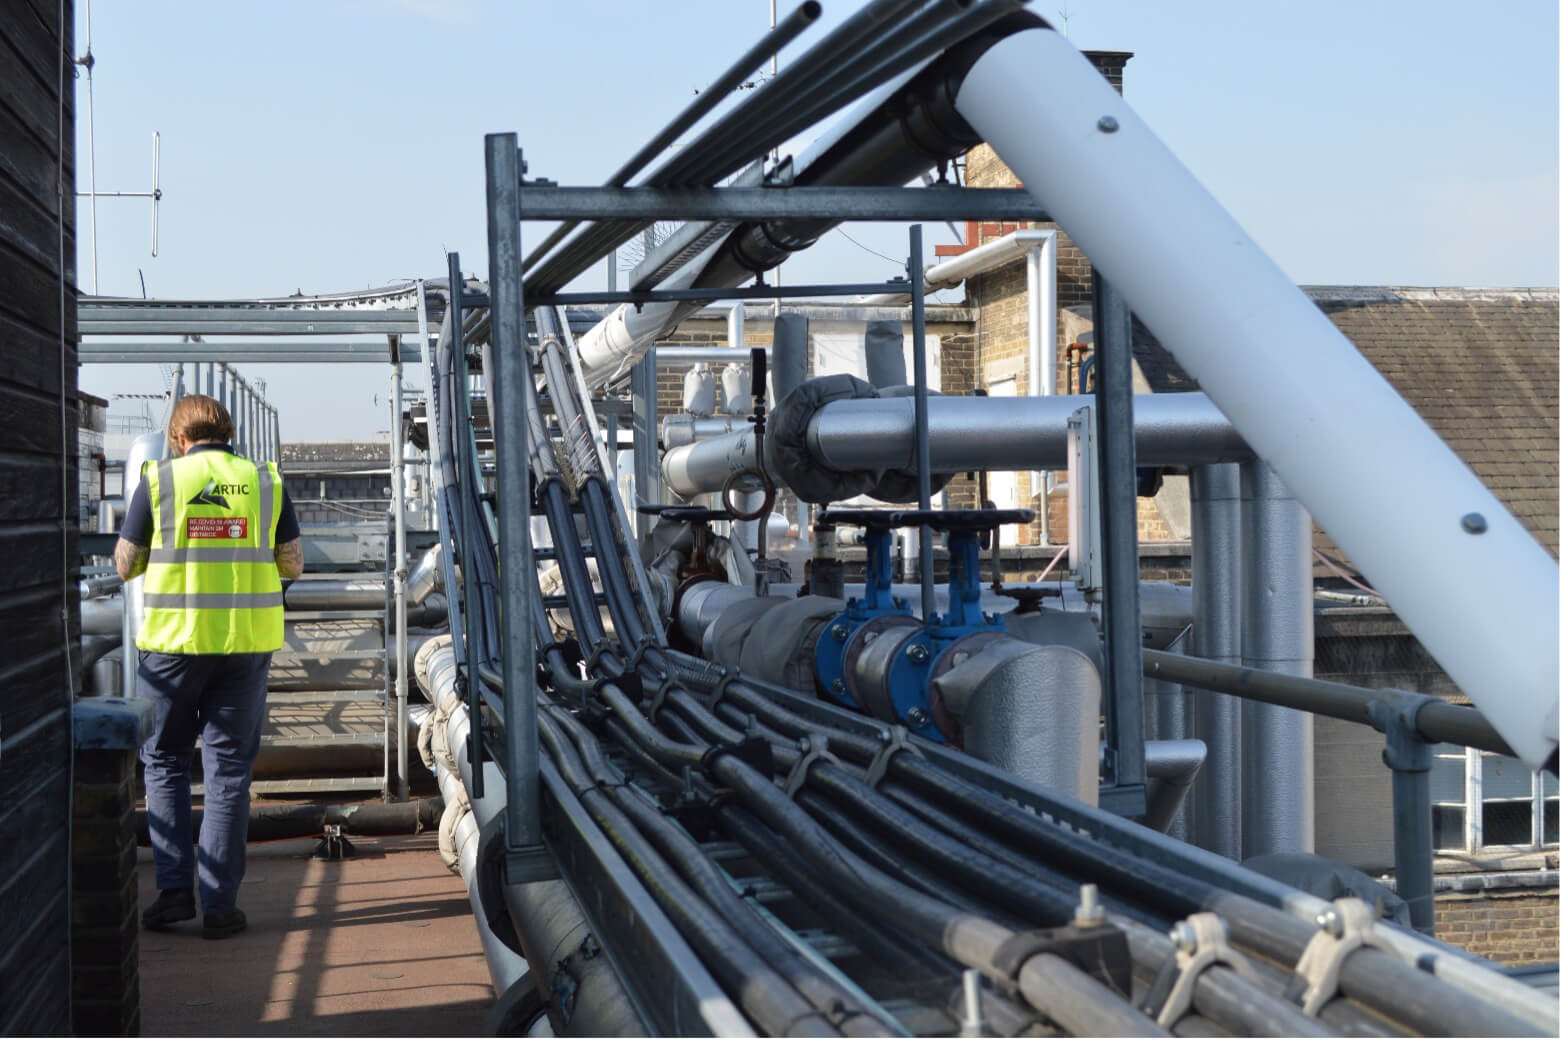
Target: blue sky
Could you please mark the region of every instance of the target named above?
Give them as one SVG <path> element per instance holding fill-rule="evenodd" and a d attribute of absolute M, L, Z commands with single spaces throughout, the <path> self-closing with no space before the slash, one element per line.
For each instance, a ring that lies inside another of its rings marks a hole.
<path fill-rule="evenodd" d="M 100 292 L 140 296 L 139 270 L 152 297 L 256 296 L 339 291 L 444 273 L 443 250 L 460 250 L 467 271 L 484 271 L 482 134 L 516 130 L 534 173 L 567 184 L 598 184 L 767 27 L 768 0 L 514 0 L 334 0 L 207 4 L 101 0 L 92 7 L 98 190 L 147 190 L 151 176 L 151 132 L 162 131 L 161 255 L 149 256 L 149 212 L 145 200 L 98 201 Z M 1429 2 L 1070 0 L 1044 0 L 1032 9 L 1057 23 L 1067 9 L 1069 37 L 1081 48 L 1135 51 L 1125 75 L 1125 97 L 1291 276 L 1303 283 L 1501 286 L 1558 286 L 1559 8 L 1546 0 L 1516 0 L 1490 5 Z M 374 367 L 245 366 L 270 384 L 288 438 L 366 436 L 385 428 L 386 374 Z M 862 247 L 835 233 L 783 269 L 787 282 L 876 280 L 894 275 L 907 244 L 905 225 L 849 228 Z M 149 366 L 85 368 L 82 387 L 97 394 L 161 389 L 161 377 Z M 859 4 L 826 0 L 823 22 L 782 55 L 783 64 Z M 80 210 L 79 283 L 90 288 L 91 246 L 85 199 Z M 87 186 L 85 79 L 78 79 L 79 178 Z M 928 227 L 926 246 L 955 241 L 945 227 Z M 537 242 L 546 229 L 528 224 L 523 241 Z M 580 285 L 601 286 L 602 272 L 589 273 Z M 86 10 L 77 2 L 78 51 Z"/>

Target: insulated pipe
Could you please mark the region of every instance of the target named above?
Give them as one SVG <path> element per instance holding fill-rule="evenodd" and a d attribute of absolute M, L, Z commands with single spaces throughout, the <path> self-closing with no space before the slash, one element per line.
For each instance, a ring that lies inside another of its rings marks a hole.
<path fill-rule="evenodd" d="M 1071 414 L 1093 402 L 1089 396 L 1054 396 L 1048 399 L 950 396 L 932 397 L 929 402 L 930 454 L 933 472 L 950 473 L 972 470 L 1039 470 L 1067 466 L 1067 421 Z M 832 470 L 897 469 L 912 472 L 914 421 L 912 399 L 881 398 L 833 401 L 821 407 L 809 421 L 809 443 L 821 465 Z M 1148 466 L 1193 464 L 1244 459 L 1253 455 L 1227 419 L 1203 393 L 1136 395 L 1134 406 L 1137 464 Z"/>
<path fill-rule="evenodd" d="M 867 382 L 879 389 L 906 386 L 908 382 L 904 349 L 904 339 L 902 322 L 893 320 L 876 320 L 868 323 L 865 330 L 864 347 L 865 367 Z"/>
<path fill-rule="evenodd" d="M 1240 513 L 1242 533 L 1243 613 L 1241 642 L 1244 668 L 1312 677 L 1314 632 L 1311 559 L 1312 527 L 1308 514 L 1291 495 L 1274 470 L 1263 461 L 1254 460 L 1242 465 Z M 1313 715 L 1295 710 L 1247 701 L 1241 707 L 1243 759 L 1243 856 L 1314 851 Z"/>
<path fill-rule="evenodd" d="M 430 594 L 438 590 L 443 591 L 444 585 L 442 568 L 443 544 L 436 541 L 420 558 L 406 579 L 406 591 L 409 605 L 417 605 L 423 603 Z"/>
<path fill-rule="evenodd" d="M 809 355 L 808 319 L 797 312 L 782 312 L 774 318 L 772 353 L 769 366 L 773 404 L 780 403 L 807 378 Z"/>
<path fill-rule="evenodd" d="M 682 304 L 670 302 L 635 305 L 622 304 L 577 340 L 576 347 L 581 363 L 583 377 L 589 388 L 594 389 L 628 372 L 673 320 L 675 312 Z M 698 269 L 692 266 L 670 280 L 661 288 L 672 289 L 689 288 Z"/>
<path fill-rule="evenodd" d="M 1239 467 L 1234 464 L 1210 464 L 1190 468 L 1193 623 L 1191 647 L 1194 656 L 1234 666 L 1241 662 L 1241 644 Z M 1191 840 L 1197 845 L 1236 861 L 1242 860 L 1242 749 L 1241 702 L 1233 696 L 1186 686 L 1191 695 L 1193 736 L 1205 742 L 1208 759 L 1194 781 Z"/>
<path fill-rule="evenodd" d="M 1167 740 L 1146 741 L 1146 768 L 1148 780 L 1147 812 L 1142 822 L 1146 827 L 1170 833 L 1186 794 L 1197 777 L 1208 754 L 1205 743 L 1197 739 Z"/>
<path fill-rule="evenodd" d="M 1137 313 L 1387 598 L 1400 617 L 1531 767 L 1538 770 L 1558 753 L 1559 565 L 1179 162 L 1070 42 L 1051 30 L 1029 30 L 1002 39 L 978 57 L 959 88 L 955 106 L 1131 303 Z M 1452 571 L 1495 578 L 1452 600 L 1444 576 Z M 1450 566 L 1429 569 L 1430 558 Z"/>
<path fill-rule="evenodd" d="M 666 416 L 661 425 L 663 446 L 668 450 L 752 427 L 746 418 L 735 416 L 698 417 L 686 414 Z"/>
<path fill-rule="evenodd" d="M 291 610 L 359 610 L 385 607 L 386 581 L 384 575 L 360 579 L 302 579 L 291 582 L 284 594 L 284 608 Z"/>
<path fill-rule="evenodd" d="M 80 601 L 81 632 L 85 635 L 120 634 L 123 640 L 125 615 L 123 594 Z"/>
<path fill-rule="evenodd" d="M 973 470 L 1040 470 L 1067 466 L 1067 422 L 1071 414 L 1091 401 L 1086 396 L 1056 396 L 1044 399 L 940 396 L 929 398 L 930 459 L 933 472 L 942 474 Z M 913 398 L 832 400 L 809 418 L 808 443 L 821 469 L 839 472 L 894 470 L 909 473 L 915 469 Z M 1250 453 L 1225 418 L 1202 393 L 1137 395 L 1135 405 L 1136 462 L 1148 466 L 1193 464 L 1248 458 Z M 683 497 L 719 491 L 733 474 L 756 465 L 752 432 L 745 431 L 669 450 L 662 461 L 667 487 Z"/>
<path fill-rule="evenodd" d="M 636 1036 L 645 1032 L 618 977 L 606 958 L 571 958 L 568 970 L 562 960 L 576 952 L 592 933 L 584 915 L 564 881 L 551 881 L 504 885 L 503 902 L 528 957 L 526 964 L 536 966 L 535 983 L 545 1006 L 553 1006 L 560 999 L 550 988 L 559 975 L 570 976 L 561 986 L 574 993 L 575 1002 L 568 1022 L 570 1034 L 581 1036 Z M 434 704 L 453 699 L 458 664 L 448 642 L 424 656 L 425 671 L 419 677 Z M 504 811 L 506 784 L 502 773 L 492 760 L 484 761 L 484 797 L 469 800 L 479 821 L 493 822 Z M 461 751 L 467 744 L 469 727 L 465 705 L 456 702 L 447 727 L 447 743 L 457 763 L 462 789 L 472 792 L 472 765 Z M 481 933 L 490 916 L 502 909 L 484 906 L 480 889 L 469 885 L 469 896 L 488 956 L 491 941 Z M 501 979 L 509 976 L 508 948 L 500 944 L 490 965 L 491 978 Z M 444 764 L 437 762 L 437 777 L 446 772 Z M 496 994 L 506 992 L 496 981 Z"/>

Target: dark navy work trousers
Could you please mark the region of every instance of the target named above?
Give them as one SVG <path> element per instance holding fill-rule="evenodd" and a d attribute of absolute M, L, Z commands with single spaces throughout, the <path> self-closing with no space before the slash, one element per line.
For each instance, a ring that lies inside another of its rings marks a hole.
<path fill-rule="evenodd" d="M 149 829 L 159 889 L 191 889 L 197 882 L 204 914 L 233 911 L 245 869 L 252 766 L 259 748 L 271 654 L 189 655 L 142 651 L 139 658 L 138 693 L 156 705 L 156 728 L 142 748 Z M 192 851 L 191 768 L 196 737 L 201 739 L 204 793 L 198 855 Z"/>

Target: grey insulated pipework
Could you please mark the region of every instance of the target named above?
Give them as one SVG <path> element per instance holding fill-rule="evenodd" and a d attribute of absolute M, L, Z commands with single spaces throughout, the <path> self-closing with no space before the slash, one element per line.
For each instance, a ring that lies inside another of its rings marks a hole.
<path fill-rule="evenodd" d="M 1314 634 L 1310 517 L 1270 466 L 1256 459 L 1241 468 L 1241 502 L 1243 598 L 1242 661 L 1244 667 L 1307 677 L 1312 675 Z M 1246 702 L 1242 707 L 1243 759 L 1243 844 L 1245 858 L 1266 853 L 1312 852 L 1314 847 L 1313 752 L 1313 716 L 1277 706 Z"/>
<path fill-rule="evenodd" d="M 1212 464 L 1190 467 L 1193 624 L 1190 640 L 1193 656 L 1235 666 L 1241 662 L 1240 523 L 1240 472 L 1237 464 Z M 1195 778 L 1191 841 L 1200 846 L 1234 860 L 1242 860 L 1242 752 L 1241 703 L 1237 698 L 1196 688 L 1190 690 L 1193 735 L 1207 744 L 1207 762 Z"/>
<path fill-rule="evenodd" d="M 770 373 L 773 407 L 782 401 L 807 378 L 809 345 L 808 319 L 795 312 L 784 312 L 776 316 L 773 325 L 773 345 L 770 366 Z"/>
<path fill-rule="evenodd" d="M 865 332 L 864 346 L 865 366 L 868 382 L 878 389 L 907 386 L 907 373 L 902 322 L 893 320 L 876 320 L 868 323 Z"/>

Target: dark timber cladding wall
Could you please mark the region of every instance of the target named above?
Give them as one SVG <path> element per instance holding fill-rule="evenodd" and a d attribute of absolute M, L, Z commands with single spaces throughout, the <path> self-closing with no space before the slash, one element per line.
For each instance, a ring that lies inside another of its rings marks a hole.
<path fill-rule="evenodd" d="M 0 634 L 0 839 L 0 1036 L 55 1034 L 70 1030 L 69 906 L 66 882 L 69 853 L 70 675 L 74 675 L 79 613 L 75 588 L 78 545 L 74 524 L 76 493 L 76 327 L 73 138 L 74 133 L 71 0 L 7 0 L 0 4 Z"/>

